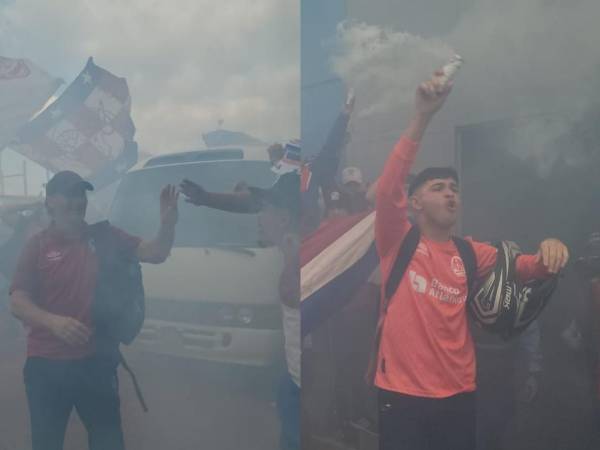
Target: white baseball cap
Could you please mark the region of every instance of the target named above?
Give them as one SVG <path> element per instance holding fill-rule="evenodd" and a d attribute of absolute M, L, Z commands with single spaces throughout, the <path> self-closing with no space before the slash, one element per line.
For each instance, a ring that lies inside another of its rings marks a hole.
<path fill-rule="evenodd" d="M 342 170 L 342 184 L 346 184 L 351 182 L 355 182 L 361 184 L 363 183 L 363 178 L 360 169 L 353 167 L 348 167 Z"/>

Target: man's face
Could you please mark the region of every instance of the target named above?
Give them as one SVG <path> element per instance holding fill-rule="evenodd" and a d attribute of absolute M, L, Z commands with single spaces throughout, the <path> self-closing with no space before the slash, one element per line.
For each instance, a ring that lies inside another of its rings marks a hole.
<path fill-rule="evenodd" d="M 265 205 L 258 216 L 259 232 L 259 238 L 262 243 L 269 245 L 278 245 L 282 242 L 284 235 L 288 232 L 289 224 L 289 217 L 287 212 L 278 208 L 275 208 L 269 205 Z"/>
<path fill-rule="evenodd" d="M 437 179 L 429 180 L 415 192 L 411 198 L 411 206 L 418 215 L 423 215 L 426 220 L 438 227 L 450 229 L 457 223 L 460 206 L 459 184 L 452 178 L 447 179 Z"/>
<path fill-rule="evenodd" d="M 80 226 L 84 221 L 87 208 L 87 196 L 85 190 L 79 189 L 67 194 L 57 194 L 47 197 L 47 204 L 49 213 L 56 224 L 62 227 L 70 229 L 74 229 Z"/>
<path fill-rule="evenodd" d="M 283 159 L 285 152 L 284 147 L 279 144 L 274 144 L 267 149 L 270 161 L 273 166 Z"/>
<path fill-rule="evenodd" d="M 347 193 L 351 195 L 356 194 L 363 194 L 366 192 L 366 188 L 363 183 L 360 183 L 356 181 L 352 181 L 345 183 L 343 186 L 343 190 Z"/>

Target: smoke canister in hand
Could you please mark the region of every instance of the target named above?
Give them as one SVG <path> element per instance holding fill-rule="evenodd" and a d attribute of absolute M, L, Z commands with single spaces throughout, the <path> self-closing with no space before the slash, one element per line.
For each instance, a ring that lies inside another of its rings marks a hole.
<path fill-rule="evenodd" d="M 446 65 L 443 66 L 442 69 L 443 75 L 438 76 L 438 80 L 440 87 L 446 87 L 454 78 L 459 69 L 462 65 L 464 61 L 463 61 L 462 57 L 457 54 L 455 54 Z"/>

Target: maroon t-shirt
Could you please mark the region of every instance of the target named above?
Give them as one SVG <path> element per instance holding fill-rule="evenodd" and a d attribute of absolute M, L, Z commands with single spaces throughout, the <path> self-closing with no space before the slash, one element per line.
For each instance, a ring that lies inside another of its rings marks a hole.
<path fill-rule="evenodd" d="M 67 239 L 52 226 L 33 236 L 26 244 L 21 254 L 12 282 L 11 291 L 22 290 L 30 294 L 33 301 L 41 308 L 53 314 L 71 317 L 93 329 L 92 307 L 98 268 L 98 262 L 93 248 L 85 238 L 74 240 Z M 31 327 L 28 334 L 27 353 L 29 357 L 42 357 L 52 359 L 76 359 L 88 356 L 94 352 L 95 347 L 93 337 L 86 345 L 72 346 L 61 340 L 45 329 L 37 327 Z M 142 239 L 130 235 L 119 229 L 111 226 L 111 231 L 115 234 L 117 244 L 125 251 L 134 255 Z"/>

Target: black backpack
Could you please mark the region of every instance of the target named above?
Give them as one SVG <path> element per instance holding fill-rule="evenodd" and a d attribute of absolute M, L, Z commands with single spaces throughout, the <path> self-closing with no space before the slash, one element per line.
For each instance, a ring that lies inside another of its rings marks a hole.
<path fill-rule="evenodd" d="M 145 296 L 143 284 L 141 265 L 135 257 L 127 254 L 119 247 L 108 221 L 103 221 L 92 225 L 88 229 L 88 241 L 97 256 L 98 262 L 98 272 L 92 314 L 95 330 L 97 354 L 101 356 L 113 359 L 122 365 L 125 370 L 131 375 L 138 398 L 146 412 L 147 408 L 136 379 L 119 349 L 120 344 L 130 345 L 142 329 L 145 317 Z"/>
<path fill-rule="evenodd" d="M 366 377 L 368 383 L 372 385 L 376 372 L 376 367 L 383 322 L 389 306 L 390 301 L 393 297 L 415 253 L 420 241 L 421 234 L 419 228 L 414 224 L 406 235 L 402 243 L 392 269 L 385 286 L 385 294 L 379 309 L 378 319 L 375 331 L 374 344 Z M 465 267 L 468 290 L 469 292 L 473 286 L 476 278 L 477 268 L 476 256 L 472 246 L 468 241 L 458 237 L 452 237 Z"/>
<path fill-rule="evenodd" d="M 101 339 L 108 349 L 117 348 L 119 344 L 130 345 L 141 330 L 145 317 L 145 296 L 142 277 L 141 265 L 136 259 L 120 250 L 108 221 L 103 221 L 90 226 L 89 242 L 97 256 L 99 266 L 93 308 L 93 317 L 96 330 L 97 339 Z"/>

